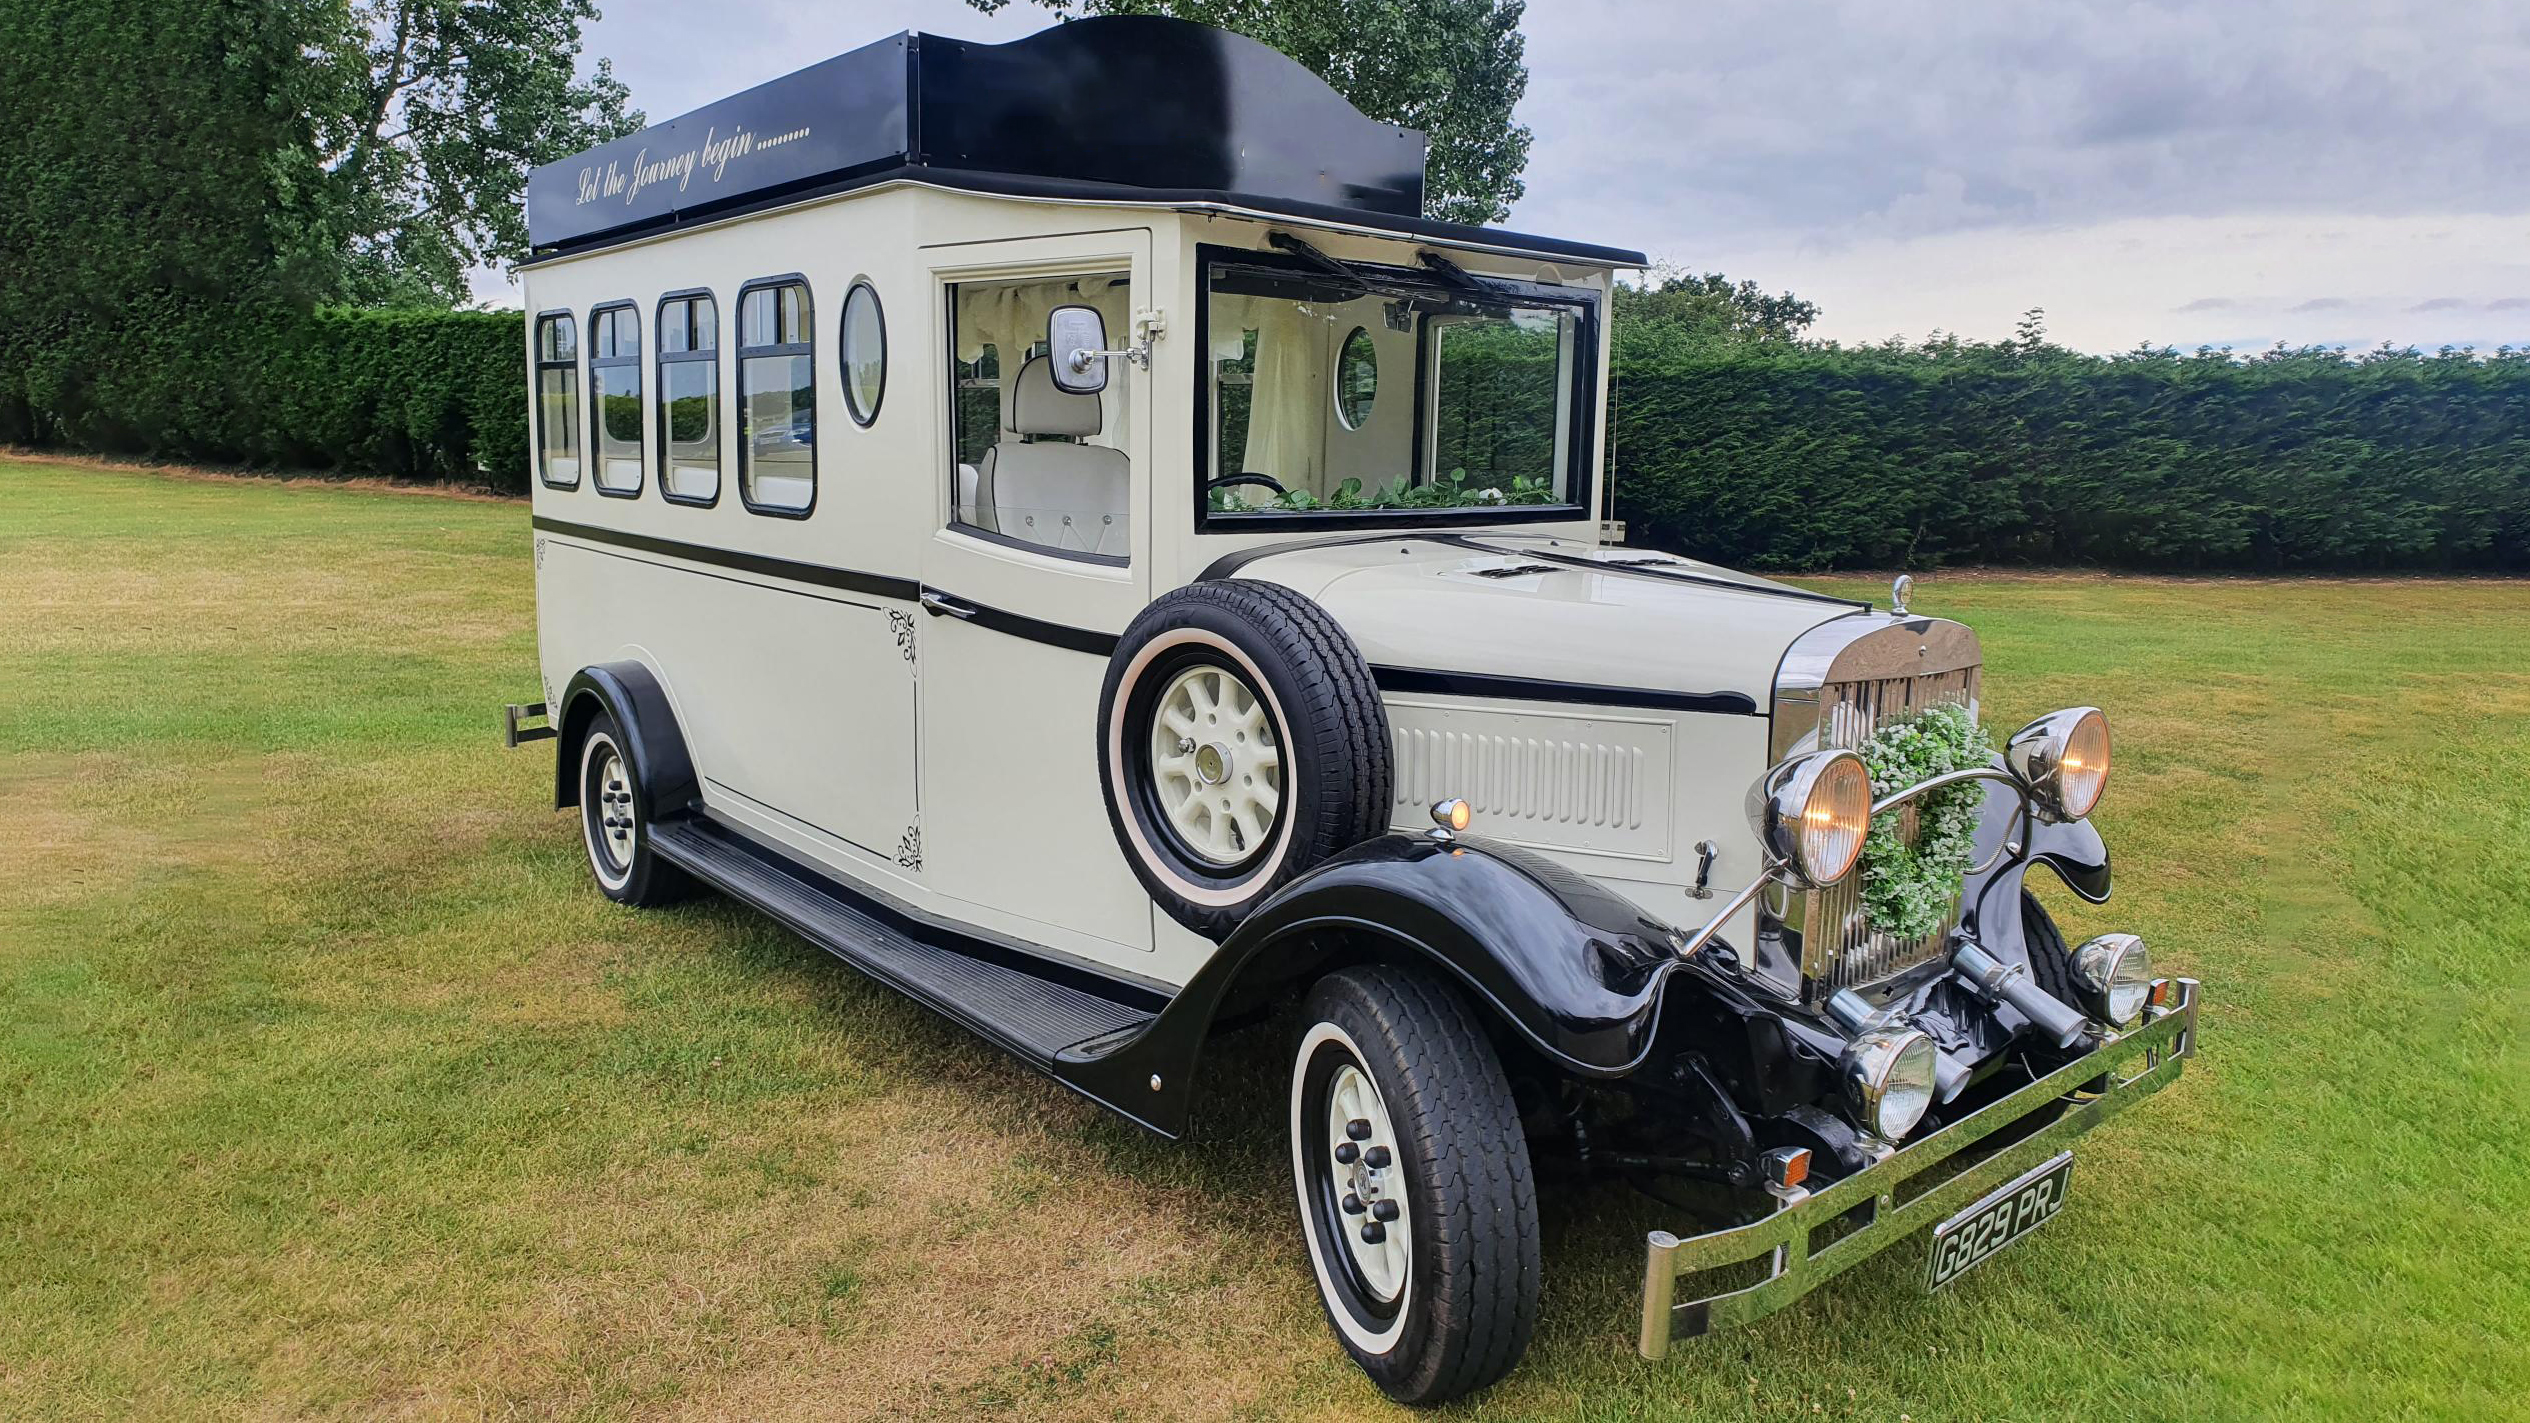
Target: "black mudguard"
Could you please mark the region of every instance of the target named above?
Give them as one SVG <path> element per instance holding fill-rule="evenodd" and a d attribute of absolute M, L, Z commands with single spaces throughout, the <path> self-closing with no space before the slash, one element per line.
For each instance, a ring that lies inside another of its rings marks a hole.
<path fill-rule="evenodd" d="M 640 662 L 625 661 L 586 667 L 571 678 L 551 724 L 556 727 L 555 807 L 562 810 L 579 804 L 578 763 L 586 730 L 601 708 L 609 714 L 623 735 L 646 818 L 657 821 L 692 812 L 702 805 L 698 778 L 668 698 L 651 671 Z"/>
<path fill-rule="evenodd" d="M 2105 902 L 2111 891 L 2110 855 L 2101 836 L 2088 820 L 2049 823 L 2024 814 L 2019 797 L 2009 788 L 1993 784 L 1986 794 L 1976 845 L 1978 863 L 1991 859 L 2006 837 L 2024 848 L 1983 874 L 1970 876 L 1963 891 L 1961 926 L 1986 950 L 2007 962 L 2027 962 L 2019 892 L 2031 864 L 2046 864 L 2078 895 L 2092 903 Z"/>
<path fill-rule="evenodd" d="M 1487 841 L 1392 834 L 1359 845 L 1289 884 L 1247 918 L 1151 1024 L 1121 1041 L 1086 1043 L 1059 1058 L 1055 1070 L 1066 1082 L 1168 1136 L 1182 1135 L 1191 1113 L 1192 1083 L 1204 1042 L 1235 993 L 1260 979 L 1288 978 L 1295 962 L 1373 957 L 1426 964 L 1452 979 L 1549 1061 L 1581 1077 L 1616 1078 L 1639 1067 L 1655 1036 L 1663 981 L 1680 967 L 1672 928 L 1593 882 L 1532 853 Z"/>

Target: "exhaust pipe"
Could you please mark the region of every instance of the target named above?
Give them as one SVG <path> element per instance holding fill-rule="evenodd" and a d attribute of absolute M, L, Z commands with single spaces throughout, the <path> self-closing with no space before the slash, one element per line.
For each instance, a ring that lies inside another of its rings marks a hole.
<path fill-rule="evenodd" d="M 2069 1047 L 2083 1036 L 2089 1021 L 2081 1012 L 2063 1003 L 2031 981 L 2025 965 L 2004 963 L 1963 937 L 1949 958 L 1952 966 L 1971 990 L 1989 1001 L 2008 1004 L 2056 1041 L 2057 1047 Z"/>

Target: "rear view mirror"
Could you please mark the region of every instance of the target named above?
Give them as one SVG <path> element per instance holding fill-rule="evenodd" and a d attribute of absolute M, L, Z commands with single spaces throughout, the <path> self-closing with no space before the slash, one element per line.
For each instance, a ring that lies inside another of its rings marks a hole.
<path fill-rule="evenodd" d="M 1092 307 L 1073 305 L 1054 308 L 1048 319 L 1048 346 L 1054 382 L 1062 390 L 1073 393 L 1096 393 L 1104 390 L 1108 379 L 1107 339 L 1101 315 Z"/>

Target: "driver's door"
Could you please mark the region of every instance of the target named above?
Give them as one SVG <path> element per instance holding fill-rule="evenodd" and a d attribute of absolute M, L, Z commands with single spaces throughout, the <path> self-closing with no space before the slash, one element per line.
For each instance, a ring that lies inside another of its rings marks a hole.
<path fill-rule="evenodd" d="M 1111 347 L 1128 342 L 1136 311 L 1155 305 L 1147 228 L 930 247 L 936 330 L 949 333 L 940 362 L 944 442 L 936 529 L 923 554 L 924 612 L 919 633 L 924 876 L 972 923 L 1129 972 L 1151 973 L 1152 905 L 1123 859 L 1106 816 L 1096 761 L 1096 712 L 1109 649 L 1151 595 L 1150 377 L 1146 366 L 1109 359 L 1104 392 L 1066 392 L 1053 379 L 1045 347 L 1048 316 L 1059 306 L 1086 306 L 1101 313 Z"/>

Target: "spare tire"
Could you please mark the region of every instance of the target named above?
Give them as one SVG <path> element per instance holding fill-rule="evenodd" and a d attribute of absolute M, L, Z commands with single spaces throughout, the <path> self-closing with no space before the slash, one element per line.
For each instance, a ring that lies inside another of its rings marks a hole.
<path fill-rule="evenodd" d="M 1177 589 L 1152 602 L 1123 633 L 1105 678 L 1099 713 L 1099 763 L 1109 817 L 1129 864 L 1161 907 L 1194 931 L 1219 940 L 1272 891 L 1334 854 L 1381 833 L 1387 827 L 1393 783 L 1388 723 L 1369 666 L 1344 629 L 1316 602 L 1279 584 L 1223 579 Z"/>

